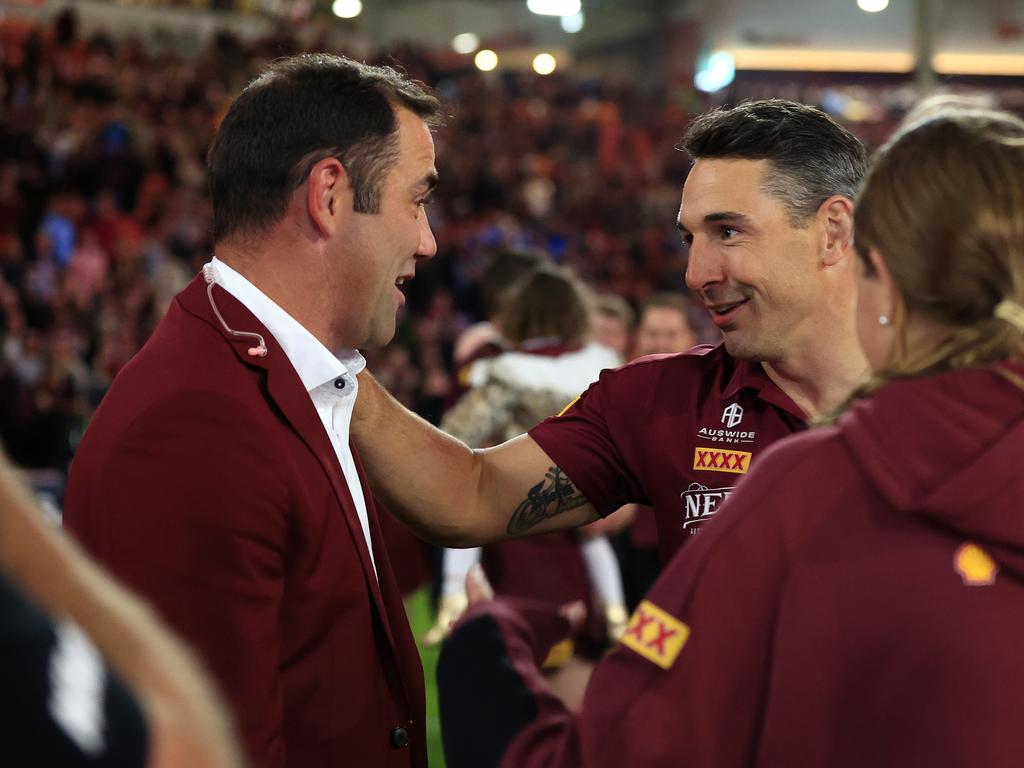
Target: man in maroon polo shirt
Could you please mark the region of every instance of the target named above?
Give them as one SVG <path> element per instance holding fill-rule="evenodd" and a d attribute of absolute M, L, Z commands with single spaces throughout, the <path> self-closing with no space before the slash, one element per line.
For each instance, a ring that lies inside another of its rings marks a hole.
<path fill-rule="evenodd" d="M 751 102 L 705 115 L 694 122 L 682 144 L 695 160 L 684 189 L 677 223 L 689 252 L 687 284 L 698 293 L 725 339 L 722 345 L 681 354 L 644 358 L 604 375 L 561 415 L 495 448 L 473 451 L 406 411 L 365 373 L 351 430 L 376 491 L 414 528 L 442 530 L 446 546 L 463 546 L 586 524 L 630 501 L 654 506 L 664 560 L 701 528 L 770 443 L 803 427 L 807 419 L 835 407 L 867 370 L 853 328 L 852 200 L 867 162 L 861 142 L 819 110 L 783 100 Z"/>
<path fill-rule="evenodd" d="M 442 652 L 438 673 L 449 768 L 853 768 L 897 766 L 1017 768 L 1024 754 L 1024 706 L 1019 683 L 1024 674 L 1024 538 L 1019 509 L 1024 487 L 1019 458 L 1024 446 L 1024 289 L 1008 277 L 1024 269 L 1024 121 L 1006 114 L 973 109 L 910 122 L 876 156 L 858 201 L 856 235 L 860 272 L 855 324 L 874 375 L 836 424 L 781 440 L 765 452 L 707 531 L 676 556 L 634 614 L 618 648 L 599 664 L 579 712 L 570 712 L 544 688 L 536 666 L 569 623 L 564 616 L 492 598 L 479 573 L 469 580 L 470 609 Z"/>

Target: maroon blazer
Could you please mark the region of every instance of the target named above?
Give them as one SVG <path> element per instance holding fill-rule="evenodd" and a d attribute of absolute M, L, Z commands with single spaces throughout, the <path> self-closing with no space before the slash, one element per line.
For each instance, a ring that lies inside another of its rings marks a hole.
<path fill-rule="evenodd" d="M 246 355 L 252 340 L 231 338 L 215 317 L 199 276 L 176 298 L 149 342 L 120 373 L 94 416 L 72 465 L 65 508 L 65 524 L 100 561 L 153 604 L 168 623 L 194 646 L 230 702 L 252 765 L 261 768 L 333 766 L 426 767 L 424 687 L 421 666 L 358 457 L 379 579 L 375 578 L 362 530 L 336 455 L 305 388 L 278 343 L 244 306 L 220 287 L 213 289 L 218 306 L 231 328 L 263 333 L 269 352 L 263 359 Z"/>

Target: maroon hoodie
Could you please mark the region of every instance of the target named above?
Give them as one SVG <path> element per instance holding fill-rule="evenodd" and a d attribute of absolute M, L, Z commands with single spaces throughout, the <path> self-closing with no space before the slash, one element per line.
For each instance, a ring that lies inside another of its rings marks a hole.
<path fill-rule="evenodd" d="M 499 765 L 509 767 L 789 766 L 1024 766 L 1024 489 L 1024 393 L 994 371 L 968 370 L 891 384 L 852 409 L 837 425 L 785 439 L 768 450 L 704 533 L 675 557 L 633 617 L 622 644 L 597 667 L 580 713 L 569 713 L 542 685 L 534 662 L 555 639 L 522 622 L 514 605 L 490 604 L 473 608 L 443 653 L 439 675 L 445 743 L 450 767 Z"/>

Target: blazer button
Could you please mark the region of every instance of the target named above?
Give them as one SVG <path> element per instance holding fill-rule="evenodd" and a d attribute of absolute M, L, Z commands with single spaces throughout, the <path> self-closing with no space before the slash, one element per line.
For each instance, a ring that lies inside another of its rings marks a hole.
<path fill-rule="evenodd" d="M 397 749 L 401 749 L 409 745 L 409 737 L 408 732 L 403 726 L 397 726 L 392 731 L 390 736 L 392 746 Z"/>

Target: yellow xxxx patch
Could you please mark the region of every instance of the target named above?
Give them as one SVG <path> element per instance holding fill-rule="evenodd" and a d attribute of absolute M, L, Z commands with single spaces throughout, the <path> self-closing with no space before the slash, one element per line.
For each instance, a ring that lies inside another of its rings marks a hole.
<path fill-rule="evenodd" d="M 696 447 L 694 456 L 693 469 L 707 471 L 744 474 L 748 473 L 752 452 Z"/>
<path fill-rule="evenodd" d="M 649 601 L 644 599 L 636 609 L 621 639 L 622 643 L 640 655 L 664 669 L 668 669 L 672 666 L 688 639 L 691 630 L 688 626 Z"/>

